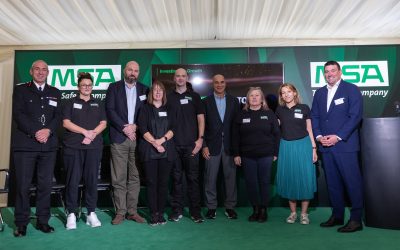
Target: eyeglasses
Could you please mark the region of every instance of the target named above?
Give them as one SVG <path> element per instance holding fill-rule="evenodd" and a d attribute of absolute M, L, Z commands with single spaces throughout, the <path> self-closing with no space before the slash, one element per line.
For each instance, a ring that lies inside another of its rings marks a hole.
<path fill-rule="evenodd" d="M 83 84 L 81 85 L 80 86 L 80 87 L 85 88 L 91 88 L 94 86 L 90 84 L 90 85 Z"/>

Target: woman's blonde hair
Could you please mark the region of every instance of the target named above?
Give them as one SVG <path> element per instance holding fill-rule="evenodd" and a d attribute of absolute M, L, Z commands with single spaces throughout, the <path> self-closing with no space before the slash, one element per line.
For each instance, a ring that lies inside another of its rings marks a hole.
<path fill-rule="evenodd" d="M 282 90 L 284 87 L 288 88 L 292 91 L 294 92 L 294 100 L 295 104 L 299 104 L 301 103 L 301 99 L 299 94 L 296 88 L 293 84 L 289 83 L 283 83 L 280 87 L 278 91 L 279 99 L 279 103 L 282 107 L 283 106 L 286 104 L 282 97 Z"/>
<path fill-rule="evenodd" d="M 265 96 L 261 88 L 259 87 L 250 87 L 246 95 L 246 102 L 243 109 L 247 111 L 248 111 L 249 107 L 250 107 L 249 100 L 250 93 L 253 91 L 259 91 L 261 96 L 261 103 L 262 107 L 260 107 L 264 110 L 268 110 L 269 108 L 267 103 L 266 100 Z"/>

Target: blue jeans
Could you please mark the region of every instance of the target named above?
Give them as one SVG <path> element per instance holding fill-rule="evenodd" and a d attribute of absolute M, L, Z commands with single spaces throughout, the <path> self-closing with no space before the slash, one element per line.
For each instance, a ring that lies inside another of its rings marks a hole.
<path fill-rule="evenodd" d="M 269 187 L 271 175 L 271 168 L 273 160 L 272 155 L 267 157 L 241 157 L 242 163 L 249 200 L 252 206 L 263 206 L 267 207 L 269 199 Z"/>

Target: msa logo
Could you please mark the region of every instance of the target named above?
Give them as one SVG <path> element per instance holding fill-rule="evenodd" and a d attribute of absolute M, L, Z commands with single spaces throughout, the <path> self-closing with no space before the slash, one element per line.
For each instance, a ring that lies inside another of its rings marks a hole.
<path fill-rule="evenodd" d="M 61 90 L 77 90 L 77 77 L 80 72 L 89 72 L 93 77 L 93 90 L 106 90 L 109 84 L 113 82 L 117 81 L 121 79 L 121 65 L 56 65 L 49 65 L 49 70 L 48 83 L 53 86 Z"/>
<path fill-rule="evenodd" d="M 388 68 L 387 61 L 347 61 L 345 62 L 337 62 L 341 65 L 342 73 L 342 79 L 349 82 L 353 83 L 360 87 L 380 87 L 389 86 L 388 73 Z M 311 87 L 323 87 L 326 83 L 324 76 L 324 66 L 325 62 L 310 62 L 311 82 Z"/>

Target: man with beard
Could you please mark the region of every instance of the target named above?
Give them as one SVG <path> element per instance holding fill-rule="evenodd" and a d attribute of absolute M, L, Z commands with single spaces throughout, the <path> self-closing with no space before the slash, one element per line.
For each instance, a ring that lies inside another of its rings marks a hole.
<path fill-rule="evenodd" d="M 139 223 L 143 223 L 146 221 L 137 213 L 137 206 L 140 187 L 140 182 L 138 169 L 135 163 L 135 151 L 137 144 L 137 138 L 136 134 L 138 113 L 143 104 L 146 100 L 146 96 L 148 89 L 145 85 L 137 81 L 139 74 L 139 64 L 134 61 L 129 61 L 124 68 L 124 79 L 109 85 L 107 92 L 106 103 L 106 112 L 109 120 L 110 126 L 111 154 L 111 176 L 116 210 L 116 214 L 112 222 L 113 225 L 117 225 L 123 222 L 125 215 L 128 220 L 133 220 Z"/>

